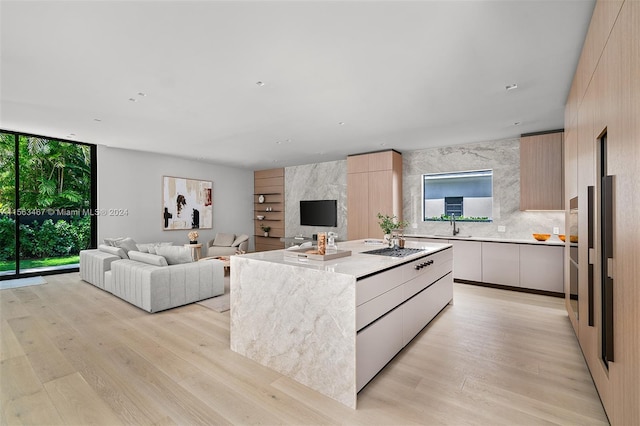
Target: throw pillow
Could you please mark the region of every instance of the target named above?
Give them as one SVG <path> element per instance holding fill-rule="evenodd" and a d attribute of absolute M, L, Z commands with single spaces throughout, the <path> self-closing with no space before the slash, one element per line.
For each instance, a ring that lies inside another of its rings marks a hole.
<path fill-rule="evenodd" d="M 136 244 L 137 248 L 137 252 L 138 251 L 142 253 L 149 253 L 149 246 L 152 244 L 146 243 L 142 244 Z"/>
<path fill-rule="evenodd" d="M 235 239 L 235 235 L 233 234 L 222 233 L 218 233 L 215 238 L 213 244 L 213 246 L 215 246 L 230 247 L 234 241 Z"/>
<path fill-rule="evenodd" d="M 145 253 L 147 253 L 156 254 L 155 249 L 160 246 L 170 246 L 174 244 L 171 242 L 161 242 L 159 243 L 150 243 L 136 244 L 138 251 Z"/>
<path fill-rule="evenodd" d="M 116 242 L 120 241 L 125 239 L 125 237 L 118 237 L 116 238 L 104 238 L 103 242 L 104 242 L 105 245 L 110 246 L 116 246 Z"/>
<path fill-rule="evenodd" d="M 231 247 L 237 247 L 242 243 L 248 240 L 248 236 L 246 235 L 241 235 L 236 238 L 231 245 Z"/>
<path fill-rule="evenodd" d="M 115 242 L 115 246 L 121 248 L 125 250 L 125 252 L 132 251 L 137 251 L 138 249 L 135 241 L 131 238 L 128 237 L 121 240 Z"/>
<path fill-rule="evenodd" d="M 148 264 L 162 267 L 163 266 L 168 266 L 168 262 L 164 257 L 157 255 L 150 254 L 137 251 L 130 251 L 128 254 L 130 259 L 133 260 Z"/>
<path fill-rule="evenodd" d="M 111 246 L 104 244 L 102 244 L 98 246 L 99 250 L 119 257 L 123 259 L 127 259 L 129 258 L 127 254 L 122 248 Z"/>
<path fill-rule="evenodd" d="M 191 252 L 190 248 L 186 247 L 176 246 L 161 246 L 156 248 L 156 254 L 164 257 L 169 265 L 188 263 L 192 262 Z"/>

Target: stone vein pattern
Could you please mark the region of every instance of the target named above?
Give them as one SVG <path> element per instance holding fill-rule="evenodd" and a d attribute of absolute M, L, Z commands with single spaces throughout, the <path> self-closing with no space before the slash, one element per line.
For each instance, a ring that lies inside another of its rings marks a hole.
<path fill-rule="evenodd" d="M 471 170 L 493 169 L 493 223 L 458 222 L 461 235 L 470 235 L 480 237 L 532 240 L 532 233 L 552 233 L 553 226 L 560 227 L 560 233 L 564 234 L 564 211 L 550 212 L 519 211 L 520 195 L 520 138 L 512 138 L 485 142 L 420 150 L 403 153 L 403 218 L 413 224 L 417 224 L 417 228 L 410 228 L 407 232 L 411 234 L 433 235 L 451 233 L 451 225 L 447 222 L 422 222 L 422 174 Z M 498 225 L 505 225 L 506 233 L 497 233 Z"/>
<path fill-rule="evenodd" d="M 355 276 L 301 268 L 291 265 L 271 263 L 242 256 L 232 256 L 231 261 L 230 344 L 232 350 L 281 373 L 350 407 L 355 408 L 357 396 L 355 374 L 356 363 L 355 290 Z"/>
<path fill-rule="evenodd" d="M 337 233 L 340 240 L 347 240 L 347 218 L 346 205 L 347 183 L 347 167 L 346 160 L 340 160 L 285 168 L 285 228 L 287 236 L 291 237 L 301 234 L 308 237 L 315 233 L 332 231 Z M 337 200 L 337 227 L 326 227 L 300 226 L 299 200 L 325 200 L 333 199 Z"/>

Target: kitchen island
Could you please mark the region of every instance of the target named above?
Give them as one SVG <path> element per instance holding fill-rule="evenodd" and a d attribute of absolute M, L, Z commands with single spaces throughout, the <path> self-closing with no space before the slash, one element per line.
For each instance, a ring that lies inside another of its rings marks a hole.
<path fill-rule="evenodd" d="M 406 247 L 414 250 L 405 257 L 374 255 L 365 252 L 382 248 L 382 245 L 369 245 L 361 240 L 338 244 L 338 250 L 351 250 L 351 256 L 325 261 L 317 261 L 285 256 L 284 249 L 231 257 L 231 290 L 230 345 L 232 350 L 299 382 L 352 408 L 356 408 L 357 393 L 453 299 L 452 246 L 448 244 L 407 242 Z"/>

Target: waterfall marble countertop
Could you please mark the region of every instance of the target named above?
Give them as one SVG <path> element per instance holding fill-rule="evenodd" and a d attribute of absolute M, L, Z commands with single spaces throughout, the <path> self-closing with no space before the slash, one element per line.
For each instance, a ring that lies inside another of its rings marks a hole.
<path fill-rule="evenodd" d="M 359 278 L 409 262 L 422 257 L 445 249 L 452 246 L 445 241 L 441 243 L 410 241 L 406 241 L 405 247 L 421 249 L 423 251 L 401 258 L 367 254 L 362 252 L 384 248 L 386 244 L 365 244 L 365 240 L 356 240 L 336 243 L 339 250 L 348 250 L 352 252 L 351 256 L 325 261 L 318 261 L 285 256 L 283 250 L 277 250 L 244 254 L 240 257 L 284 265 L 290 265 L 304 268 L 349 275 Z M 367 241 L 376 239 L 367 239 Z"/>
<path fill-rule="evenodd" d="M 547 241 L 537 241 L 532 237 L 528 239 L 516 239 L 492 237 L 467 237 L 436 235 L 405 234 L 405 238 L 415 238 L 436 239 L 445 241 L 450 240 L 468 241 L 491 242 L 521 244 L 546 245 L 557 246 L 564 246 L 565 244 L 556 235 L 552 235 Z"/>

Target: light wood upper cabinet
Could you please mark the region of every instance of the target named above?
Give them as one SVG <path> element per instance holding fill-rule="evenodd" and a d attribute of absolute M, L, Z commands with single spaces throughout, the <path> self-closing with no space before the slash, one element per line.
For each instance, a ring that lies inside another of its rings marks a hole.
<path fill-rule="evenodd" d="M 348 224 L 347 235 L 349 240 L 368 238 L 382 238 L 383 234 L 378 224 L 377 214 L 394 215 L 402 220 L 402 154 L 392 150 L 387 151 L 349 156 L 347 160 L 347 220 Z"/>
<path fill-rule="evenodd" d="M 520 142 L 520 210 L 564 210 L 563 132 L 555 132 L 521 137 Z"/>

